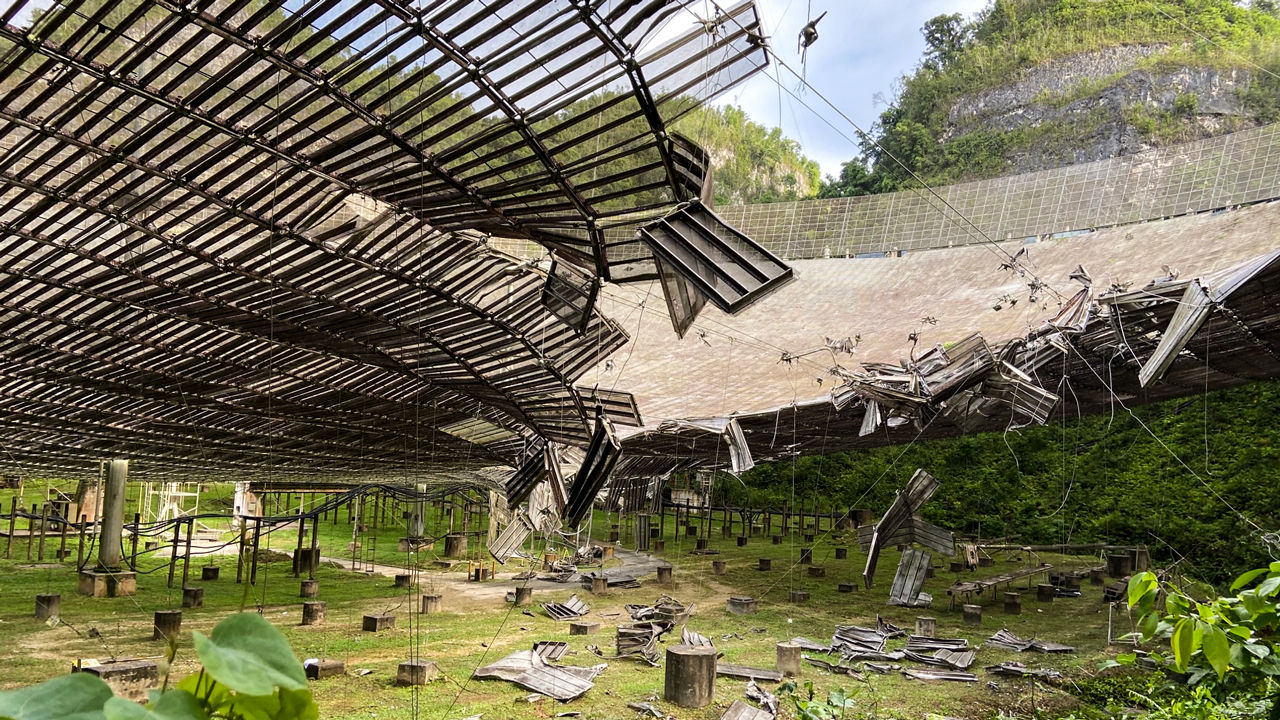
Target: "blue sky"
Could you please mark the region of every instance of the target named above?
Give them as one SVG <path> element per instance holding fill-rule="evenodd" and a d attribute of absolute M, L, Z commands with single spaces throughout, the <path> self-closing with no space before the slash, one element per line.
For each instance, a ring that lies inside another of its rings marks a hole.
<path fill-rule="evenodd" d="M 797 36 L 809 17 L 829 13 L 818 25 L 820 39 L 807 51 L 807 82 L 866 130 L 884 108 L 873 101 L 877 93 L 891 99 L 895 79 L 917 65 L 925 44 L 919 28 L 932 16 L 956 12 L 969 16 L 988 4 L 983 0 L 756 0 L 774 52 L 788 65 L 799 71 L 801 66 L 796 50 Z M 721 104 L 737 104 L 757 123 L 781 127 L 787 136 L 800 142 L 806 155 L 819 162 L 824 174 L 837 174 L 841 163 L 856 155 L 858 149 L 816 115 L 783 91 L 779 113 L 779 89 L 773 79 L 774 67 L 767 76 L 757 75 L 719 99 Z M 852 128 L 827 107 L 814 91 L 797 90 L 798 81 L 779 68 L 783 83 L 850 137 L 856 137 Z"/>

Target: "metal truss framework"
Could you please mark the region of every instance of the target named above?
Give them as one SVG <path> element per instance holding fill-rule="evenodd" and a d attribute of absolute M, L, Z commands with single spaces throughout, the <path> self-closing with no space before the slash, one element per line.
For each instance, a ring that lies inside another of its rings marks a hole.
<path fill-rule="evenodd" d="M 623 331 L 588 304 L 571 318 L 546 307 L 546 271 L 489 250 L 489 235 L 534 240 L 566 262 L 607 281 L 612 269 L 603 230 L 649 221 L 702 194 L 706 156 L 665 128 L 699 102 L 738 83 L 767 61 L 749 1 L 727 11 L 734 21 L 689 31 L 642 53 L 641 48 L 685 3 L 654 0 L 546 2 L 456 0 L 419 6 L 396 0 L 311 0 L 298 5 L 256 0 L 66 0 L 46 9 L 24 0 L 0 8 L 0 395 L 0 453 L 13 471 L 86 472 L 103 456 L 130 456 L 140 476 L 417 478 L 517 461 L 539 438 L 585 448 L 599 407 L 613 422 L 639 424 L 633 399 L 624 393 L 579 390 L 574 384 L 584 371 L 627 341 Z M 646 257 L 642 244 L 625 246 L 628 263 Z"/>

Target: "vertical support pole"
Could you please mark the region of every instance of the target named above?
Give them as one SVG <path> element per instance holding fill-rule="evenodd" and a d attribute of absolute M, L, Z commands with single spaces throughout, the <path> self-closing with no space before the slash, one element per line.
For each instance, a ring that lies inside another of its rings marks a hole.
<path fill-rule="evenodd" d="M 315 580 L 316 567 L 319 563 L 318 544 L 318 531 L 319 523 L 318 518 L 313 518 L 312 524 L 311 545 L 311 555 L 309 559 L 308 576 L 308 580 Z"/>
<path fill-rule="evenodd" d="M 174 580 L 176 568 L 176 563 L 182 523 L 175 520 L 174 527 L 174 532 L 171 547 L 171 556 L 168 571 L 167 586 L 172 589 Z"/>
<path fill-rule="evenodd" d="M 6 544 L 5 559 L 11 559 L 12 555 L 12 548 L 14 536 L 18 504 L 18 498 L 15 496 L 11 498 L 8 522 L 8 534 Z"/>
<path fill-rule="evenodd" d="M 78 570 L 84 567 L 84 553 L 86 542 L 87 515 L 81 513 L 79 525 L 79 538 L 77 554 L 77 561 L 76 566 Z M 135 536 L 135 547 L 136 545 L 136 534 Z"/>
<path fill-rule="evenodd" d="M 41 522 L 39 535 L 37 561 L 44 562 L 45 545 L 47 530 L 50 504 L 46 501 L 41 509 Z"/>
<path fill-rule="evenodd" d="M 135 572 L 137 569 L 138 544 L 141 514 L 135 511 L 133 521 L 133 528 L 131 536 L 130 566 Z"/>
<path fill-rule="evenodd" d="M 191 552 L 194 518 L 188 518 L 186 522 L 186 533 L 184 550 L 182 583 L 181 587 L 185 590 L 188 586 L 189 580 L 189 565 L 191 556 Z"/>
<path fill-rule="evenodd" d="M 259 549 L 261 530 L 261 518 L 256 518 L 254 522 L 254 531 L 252 545 L 252 554 L 250 568 L 250 576 L 249 581 L 250 585 L 256 585 L 256 580 L 259 558 Z"/>
<path fill-rule="evenodd" d="M 302 551 L 306 522 L 300 505 L 297 515 L 298 530 L 293 566 L 293 574 L 295 578 L 300 576 L 300 565 L 302 561 Z"/>
<path fill-rule="evenodd" d="M 112 459 L 107 462 L 106 484 L 102 494 L 102 511 L 99 516 L 100 530 L 98 541 L 99 553 L 98 568 L 102 570 L 115 570 L 120 568 L 122 563 L 122 543 L 127 480 L 129 461 L 125 459 Z"/>
<path fill-rule="evenodd" d="M 64 517 L 61 524 L 60 543 L 59 549 L 57 555 L 57 561 L 62 562 L 67 556 L 67 552 L 66 550 L 69 519 Z"/>
<path fill-rule="evenodd" d="M 30 563 L 32 560 L 32 554 L 34 542 L 34 523 L 32 522 L 37 513 L 37 506 L 33 503 L 28 514 L 28 524 L 26 550 L 26 562 Z"/>
<path fill-rule="evenodd" d="M 236 578 L 236 583 L 239 584 L 243 582 L 243 570 L 245 554 L 246 540 L 246 523 L 241 521 L 238 543 Z"/>

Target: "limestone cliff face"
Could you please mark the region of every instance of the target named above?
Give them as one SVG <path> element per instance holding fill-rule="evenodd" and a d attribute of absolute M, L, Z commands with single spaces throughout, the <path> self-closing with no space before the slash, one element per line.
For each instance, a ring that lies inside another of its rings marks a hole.
<path fill-rule="evenodd" d="M 1177 49 L 1169 45 L 1123 45 L 1059 58 L 1026 70 L 1012 83 L 961 97 L 950 109 L 942 141 L 947 144 L 977 133 L 999 138 L 1005 143 L 1006 172 L 1026 172 L 1130 154 L 1164 144 L 1191 141 L 1257 125 L 1244 99 L 1253 79 L 1249 70 L 1174 63 L 1167 55 Z"/>

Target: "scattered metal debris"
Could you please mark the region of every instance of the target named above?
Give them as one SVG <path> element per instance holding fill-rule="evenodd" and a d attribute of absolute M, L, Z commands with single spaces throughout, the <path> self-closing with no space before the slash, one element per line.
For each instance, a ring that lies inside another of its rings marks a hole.
<path fill-rule="evenodd" d="M 545 603 L 541 605 L 544 610 L 553 620 L 562 621 L 577 619 L 587 614 L 590 609 L 575 593 L 564 603 Z"/>
<path fill-rule="evenodd" d="M 834 632 L 830 648 L 834 650 L 846 649 L 857 652 L 883 652 L 888 637 L 878 630 L 855 626 L 837 626 Z"/>
<path fill-rule="evenodd" d="M 1059 671 L 1049 668 L 1031 668 L 1017 662 L 1005 662 L 995 665 L 989 666 L 984 669 L 989 673 L 999 675 L 1005 675 L 1019 677 L 1035 677 L 1053 681 L 1061 680 L 1062 675 Z"/>
<path fill-rule="evenodd" d="M 891 587 L 889 601 L 889 605 L 908 607 L 928 607 L 932 602 L 932 596 L 921 590 L 933 557 L 927 552 L 907 547 L 903 552 Z"/>
<path fill-rule="evenodd" d="M 932 652 L 941 649 L 960 651 L 969 649 L 969 643 L 967 639 L 959 638 L 934 638 L 916 635 L 909 635 L 906 651 L 919 653 Z"/>
<path fill-rule="evenodd" d="M 755 708 L 740 700 L 735 700 L 721 717 L 721 720 L 773 720 L 775 716 L 774 714 L 761 709 Z"/>
<path fill-rule="evenodd" d="M 921 680 L 940 680 L 964 682 L 977 682 L 977 676 L 969 672 L 955 671 L 903 669 L 902 674 L 908 677 Z"/>
<path fill-rule="evenodd" d="M 551 662 L 558 660 L 564 655 L 568 648 L 568 643 L 560 641 L 538 641 L 533 644 L 533 651 L 545 660 Z"/>
<path fill-rule="evenodd" d="M 505 680 L 557 700 L 566 701 L 579 697 L 592 688 L 594 678 L 607 666 L 602 664 L 587 668 L 549 665 L 539 654 L 531 650 L 517 651 L 499 661 L 474 671 L 474 677 L 482 679 L 493 678 Z"/>
<path fill-rule="evenodd" d="M 946 648 L 937 650 L 931 655 L 926 655 L 909 650 L 904 652 L 905 658 L 921 663 L 946 667 L 958 670 L 966 670 L 972 665 L 976 657 L 976 652 L 972 650 L 955 651 Z"/>
<path fill-rule="evenodd" d="M 760 680 L 774 682 L 780 682 L 783 676 L 781 672 L 775 669 L 753 667 L 727 663 L 716 663 L 716 675 L 748 680 Z"/>
<path fill-rule="evenodd" d="M 835 663 L 808 655 L 802 655 L 802 659 L 810 664 L 824 669 L 836 674 L 842 674 L 856 676 L 860 675 L 854 667 L 843 664 L 843 660 L 839 662 Z"/>
<path fill-rule="evenodd" d="M 611 589 L 619 588 L 622 589 L 629 589 L 640 588 L 641 584 L 636 576 L 630 574 L 601 572 L 598 576 L 596 573 L 583 574 L 579 576 L 580 581 L 585 590 L 590 588 L 593 577 L 604 577 L 606 580 L 606 586 Z"/>
<path fill-rule="evenodd" d="M 1038 640 L 1034 638 L 1028 640 L 1020 637 L 1003 628 L 989 638 L 987 644 L 991 646 L 1021 652 L 1029 650 L 1047 653 L 1069 653 L 1074 651 L 1074 647 L 1056 643 Z"/>
<path fill-rule="evenodd" d="M 661 656 L 657 648 L 657 644 L 659 637 L 671 628 L 655 622 L 642 622 L 629 625 L 618 625 L 615 650 L 617 657 L 639 656 L 651 665 L 657 666 Z"/>
<path fill-rule="evenodd" d="M 745 693 L 747 698 L 756 702 L 760 705 L 772 715 L 776 715 L 779 708 L 779 702 L 777 696 L 760 687 L 754 680 L 749 680 L 746 687 Z"/>
<path fill-rule="evenodd" d="M 703 646 L 714 647 L 713 641 L 708 637 L 699 633 L 689 630 L 687 627 L 682 629 L 681 638 L 684 645 L 695 647 Z"/>
<path fill-rule="evenodd" d="M 662 719 L 666 717 L 663 713 L 650 703 L 646 702 L 642 703 L 633 703 L 628 703 L 627 707 L 645 715 L 656 718 Z"/>
<path fill-rule="evenodd" d="M 790 640 L 791 644 L 799 645 L 802 649 L 807 650 L 827 652 L 831 650 L 830 645 L 823 645 L 803 637 L 795 637 Z"/>

